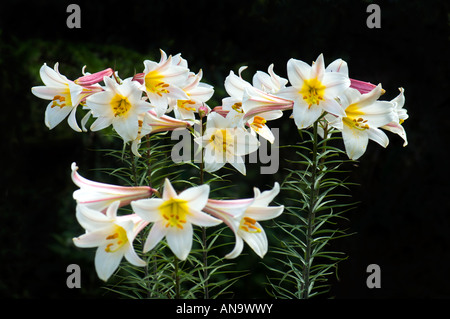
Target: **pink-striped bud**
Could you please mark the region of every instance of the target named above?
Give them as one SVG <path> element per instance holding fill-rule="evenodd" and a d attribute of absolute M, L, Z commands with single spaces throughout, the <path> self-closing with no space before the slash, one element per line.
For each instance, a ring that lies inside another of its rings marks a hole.
<path fill-rule="evenodd" d="M 213 108 L 212 112 L 215 112 L 219 114 L 224 117 L 226 117 L 229 112 L 230 111 L 224 110 L 223 110 L 222 106 L 217 106 Z"/>
<path fill-rule="evenodd" d="M 369 82 L 366 82 L 353 79 L 350 79 L 351 83 L 350 87 L 355 89 L 359 91 L 361 94 L 365 94 L 372 91 L 377 86 Z M 384 88 L 383 90 L 382 88 L 381 94 L 384 94 L 385 92 Z"/>
<path fill-rule="evenodd" d="M 81 77 L 80 77 L 74 81 L 77 84 L 83 86 L 88 86 L 96 84 L 102 81 L 105 76 L 109 77 L 110 76 L 115 72 L 110 68 L 106 68 L 108 69 L 91 74 L 85 75 Z"/>
<path fill-rule="evenodd" d="M 209 113 L 209 108 L 204 105 L 203 105 L 198 108 L 198 113 L 200 117 L 201 118 L 206 117 Z"/>
<path fill-rule="evenodd" d="M 132 80 L 135 81 L 139 82 L 140 84 L 144 84 L 145 74 L 146 73 L 138 73 L 133 76 Z"/>

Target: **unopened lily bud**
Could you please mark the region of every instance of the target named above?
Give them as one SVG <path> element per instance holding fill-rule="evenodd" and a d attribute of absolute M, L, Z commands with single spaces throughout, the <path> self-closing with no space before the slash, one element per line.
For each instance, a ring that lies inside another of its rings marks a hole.
<path fill-rule="evenodd" d="M 224 117 L 226 117 L 229 111 L 225 110 L 223 110 L 222 106 L 216 106 L 212 111 L 217 113 Z"/>
<path fill-rule="evenodd" d="M 138 73 L 133 76 L 132 80 L 135 81 L 139 82 L 140 84 L 144 84 L 145 73 Z"/>
<path fill-rule="evenodd" d="M 208 115 L 209 111 L 208 107 L 207 107 L 204 105 L 203 105 L 198 108 L 198 113 L 200 117 L 201 118 L 206 117 Z"/>
<path fill-rule="evenodd" d="M 110 68 L 106 68 L 108 69 L 91 74 L 85 75 L 81 77 L 80 77 L 74 81 L 77 84 L 83 86 L 88 86 L 96 84 L 102 81 L 105 76 L 108 77 L 112 75 L 114 71 Z"/>
<path fill-rule="evenodd" d="M 365 94 L 372 91 L 372 90 L 377 86 L 369 82 L 366 82 L 353 79 L 350 79 L 351 83 L 350 87 L 358 90 L 361 94 Z M 382 89 L 380 94 L 384 94 L 386 90 Z"/>

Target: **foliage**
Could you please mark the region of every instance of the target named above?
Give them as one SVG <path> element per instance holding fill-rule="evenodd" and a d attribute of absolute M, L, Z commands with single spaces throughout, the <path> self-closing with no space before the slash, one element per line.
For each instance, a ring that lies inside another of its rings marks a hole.
<path fill-rule="evenodd" d="M 353 208 L 355 204 L 344 199 L 352 197 L 349 193 L 344 193 L 352 183 L 346 180 L 344 166 L 352 161 L 344 160 L 339 156 L 346 154 L 339 148 L 331 144 L 342 139 L 325 127 L 323 140 L 318 141 L 318 125 L 323 125 L 317 121 L 311 130 L 298 131 L 304 139 L 294 145 L 288 146 L 298 158 L 289 161 L 295 168 L 288 168 L 286 177 L 282 186 L 286 198 L 284 218 L 274 222 L 274 228 L 279 230 L 275 235 L 277 247 L 271 252 L 277 266 L 266 265 L 273 274 L 268 277 L 270 295 L 279 298 L 299 298 L 306 299 L 326 292 L 329 286 L 328 277 L 337 271 L 338 263 L 347 258 L 344 253 L 336 251 L 330 246 L 332 241 L 349 235 L 345 229 L 341 229 L 339 220 L 346 218 L 344 214 L 349 210 Z"/>

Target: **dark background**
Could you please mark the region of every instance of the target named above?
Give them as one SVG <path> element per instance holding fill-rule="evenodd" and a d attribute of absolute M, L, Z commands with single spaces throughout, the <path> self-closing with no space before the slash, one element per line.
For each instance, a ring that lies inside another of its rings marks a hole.
<path fill-rule="evenodd" d="M 0 79 L 2 150 L 0 220 L 0 296 L 14 298 L 97 297 L 99 283 L 93 268 L 93 255 L 74 249 L 70 238 L 81 234 L 74 218 L 74 205 L 71 195 L 75 188 L 70 179 L 70 164 L 75 160 L 89 178 L 104 178 L 88 170 L 103 165 L 103 158 L 92 150 L 106 142 L 93 133 L 79 134 L 71 130 L 65 121 L 50 132 L 44 124 L 46 102 L 31 95 L 31 87 L 41 85 L 38 72 L 42 64 L 60 62 L 60 71 L 72 79 L 78 77 L 84 64 L 91 73 L 112 66 L 124 77 L 143 71 L 143 59 L 159 60 L 159 48 L 170 54 L 182 53 L 192 71 L 203 70 L 203 81 L 215 86 L 216 93 L 209 106 L 219 105 L 225 94 L 223 82 L 230 70 L 237 72 L 240 65 L 250 66 L 244 75 L 249 78 L 256 70 L 265 70 L 273 62 L 277 74 L 286 77 L 286 63 L 291 57 L 310 63 L 322 52 L 327 64 L 340 57 L 349 63 L 350 77 L 382 85 L 387 92 L 382 99 L 389 100 L 398 95 L 398 87 L 404 87 L 409 118 L 404 124 L 410 144 L 403 149 L 400 137 L 389 133 L 390 144 L 386 150 L 372 142 L 350 178 L 361 186 L 352 189 L 354 199 L 359 202 L 357 209 L 347 214 L 349 231 L 356 234 L 334 243 L 336 249 L 345 252 L 349 258 L 341 263 L 338 270 L 339 279 L 331 278 L 333 285 L 329 296 L 339 299 L 358 298 L 450 298 L 450 214 L 448 178 L 449 80 L 448 1 L 377 1 L 381 8 L 381 29 L 369 29 L 366 25 L 368 1 L 298 1 L 149 1 L 120 2 L 77 1 L 81 8 L 81 29 L 69 29 L 66 25 L 68 1 L 13 1 L 0 3 Z M 66 287 L 66 266 L 72 263 L 80 264 L 83 270 L 82 289 L 72 291 Z M 381 289 L 371 289 L 366 287 L 366 266 L 377 263 L 381 268 Z M 251 173 L 241 180 L 245 190 L 250 185 L 268 185 L 278 178 Z M 280 132 L 291 132 L 293 122 L 285 118 Z"/>

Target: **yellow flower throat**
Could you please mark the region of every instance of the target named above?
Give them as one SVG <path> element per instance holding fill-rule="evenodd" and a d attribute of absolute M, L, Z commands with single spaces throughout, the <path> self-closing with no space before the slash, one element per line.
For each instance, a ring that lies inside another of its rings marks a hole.
<path fill-rule="evenodd" d="M 173 198 L 166 201 L 161 205 L 159 206 L 159 210 L 163 218 L 166 222 L 165 226 L 166 228 L 171 227 L 175 227 L 181 229 L 185 228 L 183 225 L 187 222 L 186 217 L 189 214 L 187 202 L 188 201 L 180 199 Z"/>
<path fill-rule="evenodd" d="M 316 78 L 312 78 L 314 79 L 305 80 L 301 89 L 299 92 L 308 105 L 309 109 L 312 105 L 319 105 L 320 101 L 324 100 L 324 92 L 326 87 Z"/>

